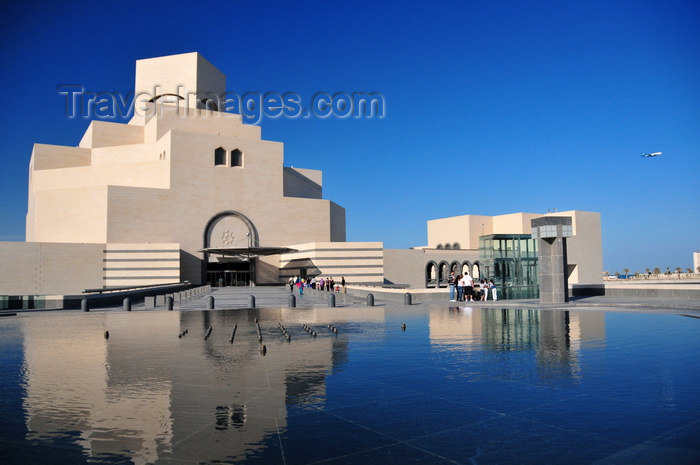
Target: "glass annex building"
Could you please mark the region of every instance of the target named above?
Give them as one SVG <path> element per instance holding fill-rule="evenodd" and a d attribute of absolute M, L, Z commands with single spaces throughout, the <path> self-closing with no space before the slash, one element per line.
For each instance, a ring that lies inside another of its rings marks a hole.
<path fill-rule="evenodd" d="M 538 298 L 537 241 L 531 238 L 531 234 L 493 234 L 479 237 L 479 255 L 485 276 L 491 277 L 498 289 L 499 298 L 508 299 Z"/>

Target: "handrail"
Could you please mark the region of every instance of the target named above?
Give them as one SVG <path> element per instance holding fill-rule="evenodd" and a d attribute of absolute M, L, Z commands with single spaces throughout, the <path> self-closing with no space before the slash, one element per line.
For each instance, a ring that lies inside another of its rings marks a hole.
<path fill-rule="evenodd" d="M 169 283 L 137 286 L 119 287 L 110 287 L 91 289 L 84 289 L 81 293 L 97 293 L 101 294 L 105 292 L 116 292 L 120 291 L 142 289 L 173 286 L 180 285 L 190 285 L 189 281 L 183 281 L 185 282 Z"/>

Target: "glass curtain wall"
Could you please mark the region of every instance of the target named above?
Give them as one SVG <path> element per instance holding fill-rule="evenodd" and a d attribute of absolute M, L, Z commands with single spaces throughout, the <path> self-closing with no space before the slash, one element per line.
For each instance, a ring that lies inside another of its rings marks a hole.
<path fill-rule="evenodd" d="M 496 234 L 497 235 L 480 236 L 479 241 L 479 256 L 483 266 L 481 278 L 486 279 L 493 279 L 499 293 L 499 298 L 510 299 L 516 299 L 535 298 L 539 297 L 537 270 L 537 241 L 532 239 L 530 235 L 518 235 Z"/>

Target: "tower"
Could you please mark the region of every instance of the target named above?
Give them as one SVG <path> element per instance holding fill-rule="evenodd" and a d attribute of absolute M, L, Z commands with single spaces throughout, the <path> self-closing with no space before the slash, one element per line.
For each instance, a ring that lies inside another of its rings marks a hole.
<path fill-rule="evenodd" d="M 145 107 L 139 103 L 158 103 L 177 104 L 181 107 L 219 110 L 222 98 L 226 91 L 226 76 L 197 52 L 139 60 L 136 61 L 136 77 L 135 82 L 136 104 L 136 112 Z"/>

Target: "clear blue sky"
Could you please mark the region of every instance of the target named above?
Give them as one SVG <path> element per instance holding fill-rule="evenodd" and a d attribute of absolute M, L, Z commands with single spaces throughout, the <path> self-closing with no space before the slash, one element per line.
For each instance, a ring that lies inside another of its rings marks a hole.
<path fill-rule="evenodd" d="M 0 81 L 3 91 L 1 135 L 0 240 L 24 240 L 28 167 L 33 143 L 76 146 L 90 121 L 65 117 L 65 100 L 56 90 L 62 84 L 82 85 L 91 92 L 133 92 L 135 59 L 198 51 L 226 75 L 229 92 L 294 92 L 309 99 L 318 92 L 380 92 L 387 102 L 384 119 L 292 118 L 262 119 L 263 138 L 285 142 L 285 165 L 324 170 L 324 196 L 346 208 L 348 241 L 383 241 L 388 249 L 426 245 L 426 220 L 466 214 L 497 215 L 521 211 L 543 213 L 551 208 L 601 212 L 605 270 L 692 267 L 692 252 L 700 249 L 700 4 L 697 0 L 621 1 L 485 1 L 443 2 L 197 2 L 20 2 L 5 6 L 0 22 Z M 663 151 L 659 158 L 641 158 L 640 152 Z"/>

